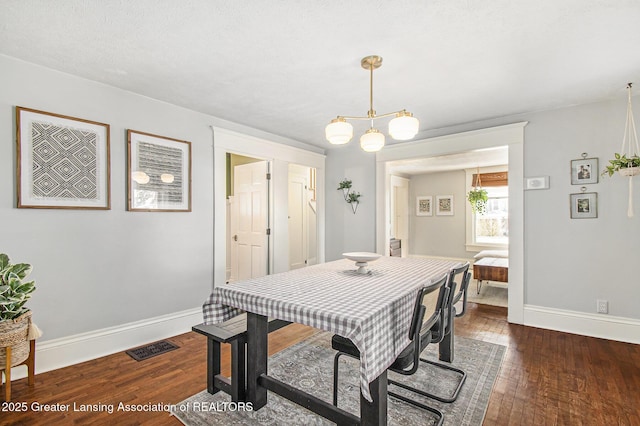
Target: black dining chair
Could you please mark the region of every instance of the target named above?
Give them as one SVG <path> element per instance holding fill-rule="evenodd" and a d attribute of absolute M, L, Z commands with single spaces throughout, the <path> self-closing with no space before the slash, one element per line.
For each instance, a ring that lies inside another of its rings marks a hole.
<path fill-rule="evenodd" d="M 435 324 L 431 327 L 431 341 L 428 343 L 439 344 L 446 338 L 451 339 L 451 344 L 453 344 L 453 321 L 457 314 L 454 306 L 457 301 L 463 300 L 463 304 L 466 304 L 466 289 L 470 280 L 469 268 L 470 264 L 468 262 L 458 267 L 452 268 L 449 272 L 446 284 L 448 290 L 447 299 L 442 307 L 443 313 Z M 466 372 L 449 364 L 447 364 L 422 358 L 419 359 L 421 361 L 458 374 L 459 380 L 451 395 L 447 396 L 436 395 L 428 392 L 411 387 L 402 383 L 389 380 L 389 382 L 424 396 L 446 403 L 451 403 L 457 399 L 467 376 Z M 452 347 L 445 350 L 453 352 Z M 460 314 L 464 314 L 465 305 Z M 440 351 L 444 351 L 441 346 Z"/>
<path fill-rule="evenodd" d="M 431 334 L 433 326 L 438 323 L 444 323 L 445 310 L 443 308 L 449 297 L 449 289 L 446 285 L 449 275 L 444 275 L 441 279 L 421 289 L 416 299 L 409 329 L 409 344 L 400 354 L 388 370 L 404 375 L 411 375 L 418 371 L 420 354 L 432 340 Z M 338 351 L 334 359 L 333 405 L 337 407 L 339 359 L 343 354 L 356 359 L 360 359 L 360 352 L 351 340 L 335 334 L 332 338 L 332 348 Z M 437 425 L 442 425 L 444 418 L 443 413 L 439 410 L 394 392 L 388 391 L 388 395 L 406 402 L 435 414 L 438 420 Z M 439 290 L 434 312 L 425 320 L 427 309 L 425 302 L 426 296 Z M 398 383 L 389 379 L 388 383 Z M 411 390 L 411 387 L 401 386 Z"/>
<path fill-rule="evenodd" d="M 466 312 L 467 302 L 467 293 L 472 273 L 468 272 L 468 267 L 462 279 L 462 283 L 458 289 L 458 291 L 453 298 L 452 304 L 455 311 L 455 317 L 460 317 L 464 316 Z M 457 304 L 462 300 L 460 311 L 456 308 Z"/>

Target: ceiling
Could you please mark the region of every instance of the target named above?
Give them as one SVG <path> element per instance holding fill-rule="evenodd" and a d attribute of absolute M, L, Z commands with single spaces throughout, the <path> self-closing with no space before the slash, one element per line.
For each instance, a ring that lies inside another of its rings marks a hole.
<path fill-rule="evenodd" d="M 0 53 L 117 87 L 325 149 L 331 148 L 324 138 L 324 126 L 337 115 L 365 115 L 369 107 L 369 75 L 359 64 L 362 57 L 373 54 L 383 56 L 383 66 L 374 72 L 374 107 L 379 114 L 406 108 L 420 119 L 420 133 L 457 124 L 608 99 L 626 100 L 625 86 L 628 81 L 640 81 L 640 0 L 386 0 L 258 1 L 164 0 L 108 1 L 90 0 L 3 0 L 0 4 Z M 365 131 L 366 121 L 354 124 L 356 136 Z"/>

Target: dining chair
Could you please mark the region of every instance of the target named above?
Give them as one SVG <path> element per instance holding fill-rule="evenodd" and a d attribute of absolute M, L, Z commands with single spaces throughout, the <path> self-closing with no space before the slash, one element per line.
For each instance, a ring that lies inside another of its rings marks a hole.
<path fill-rule="evenodd" d="M 444 323 L 444 318 L 445 313 L 444 306 L 449 297 L 449 289 L 446 285 L 449 275 L 445 274 L 442 278 L 420 289 L 415 302 L 409 330 L 409 338 L 410 342 L 391 365 L 388 370 L 404 375 L 411 375 L 418 371 L 420 354 L 432 340 L 431 334 L 433 326 L 438 323 Z M 338 351 L 334 358 L 333 405 L 337 407 L 339 359 L 343 354 L 356 359 L 360 359 L 360 352 L 350 339 L 335 334 L 332 338 L 332 348 Z M 444 418 L 443 413 L 439 410 L 402 395 L 388 391 L 388 395 L 428 411 L 436 415 L 438 421 L 437 425 L 442 425 Z M 437 302 L 432 303 L 432 297 L 427 297 L 437 292 Z M 426 312 L 432 313 L 425 321 Z M 399 383 L 389 379 L 388 383 Z M 401 386 L 411 390 L 411 387 Z"/>
<path fill-rule="evenodd" d="M 436 323 L 432 325 L 431 332 L 431 339 L 430 343 L 439 344 L 447 337 L 453 340 L 453 321 L 457 314 L 454 306 L 457 301 L 463 300 L 464 305 L 466 302 L 466 289 L 470 280 L 469 268 L 470 264 L 468 262 L 458 267 L 452 268 L 449 272 L 445 287 L 448 287 L 447 299 L 442 307 L 443 313 L 438 319 Z M 467 376 L 466 372 L 449 364 L 430 360 L 424 358 L 420 358 L 421 361 L 446 370 L 459 374 L 459 380 L 451 395 L 447 396 L 436 395 L 431 393 L 408 386 L 402 383 L 389 381 L 389 382 L 427 397 L 446 403 L 451 403 L 457 399 Z M 460 314 L 464 314 L 465 305 Z"/>
<path fill-rule="evenodd" d="M 462 281 L 458 291 L 453 298 L 452 304 L 455 311 L 455 317 L 462 317 L 466 313 L 467 301 L 467 293 L 470 280 L 472 274 L 468 271 L 468 267 L 462 278 Z M 462 300 L 461 308 L 459 313 L 456 306 Z"/>

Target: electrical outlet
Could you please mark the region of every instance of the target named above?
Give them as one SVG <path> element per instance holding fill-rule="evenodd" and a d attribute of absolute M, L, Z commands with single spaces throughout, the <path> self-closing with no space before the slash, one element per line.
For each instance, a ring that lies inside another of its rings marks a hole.
<path fill-rule="evenodd" d="M 608 301 L 606 300 L 599 300 L 601 299 L 597 300 L 597 313 L 601 313 L 606 314 L 608 313 Z"/>

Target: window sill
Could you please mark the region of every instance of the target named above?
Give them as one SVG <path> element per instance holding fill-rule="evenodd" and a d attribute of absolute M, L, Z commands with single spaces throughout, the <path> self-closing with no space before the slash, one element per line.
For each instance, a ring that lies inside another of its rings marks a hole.
<path fill-rule="evenodd" d="M 489 243 L 477 244 L 479 243 L 471 244 L 467 243 L 466 245 L 466 251 L 471 252 L 479 252 L 483 250 L 508 250 L 509 247 L 508 244 L 487 244 Z"/>

